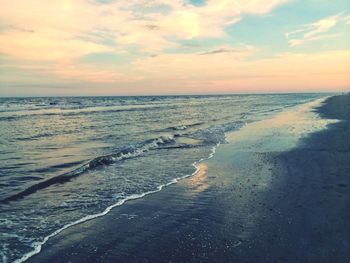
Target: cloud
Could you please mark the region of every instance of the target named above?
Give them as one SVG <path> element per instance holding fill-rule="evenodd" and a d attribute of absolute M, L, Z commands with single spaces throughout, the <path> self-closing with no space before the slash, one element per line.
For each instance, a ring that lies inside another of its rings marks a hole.
<path fill-rule="evenodd" d="M 199 55 L 212 55 L 226 53 L 238 53 L 247 54 L 247 51 L 254 51 L 257 49 L 254 47 L 250 46 L 246 46 L 243 48 L 238 48 L 222 47 L 212 50 L 200 53 Z"/>
<path fill-rule="evenodd" d="M 216 54 L 225 53 L 240 52 L 240 50 L 232 49 L 218 48 L 220 49 L 217 49 L 201 53 L 199 54 L 202 55 L 211 55 Z"/>
<path fill-rule="evenodd" d="M 346 25 L 350 25 L 350 15 L 348 16 L 344 19 L 346 24 Z"/>
<path fill-rule="evenodd" d="M 128 46 L 136 44 L 147 51 L 151 49 L 158 50 L 163 50 L 170 47 L 178 40 L 202 37 L 219 37 L 224 35 L 224 28 L 228 25 L 239 21 L 242 14 L 266 14 L 279 4 L 286 2 L 285 0 L 207 0 L 204 5 L 198 6 L 189 5 L 186 0 L 143 0 L 98 2 L 82 0 L 54 0 L 46 1 L 34 0 L 12 1 L 0 0 L 1 7 L 0 14 L 2 21 L 16 28 L 29 28 L 37 34 L 38 38 L 47 39 L 46 43 L 68 41 L 74 38 L 94 32 L 96 37 L 101 33 L 108 33 L 108 38 L 114 39 L 118 49 L 127 49 Z M 22 42 L 24 52 L 32 47 L 25 47 L 26 31 L 19 34 L 11 41 L 16 42 Z M 103 38 L 99 37 L 98 41 L 103 42 Z"/>
<path fill-rule="evenodd" d="M 8 31 L 16 31 L 28 33 L 34 33 L 36 32 L 32 29 L 26 28 L 22 28 L 12 25 L 0 25 L 0 32 L 3 31 L 3 32 Z"/>
<path fill-rule="evenodd" d="M 207 39 L 225 37 L 225 27 L 239 21 L 244 14 L 264 15 L 268 13 L 275 7 L 288 0 L 208 0 L 203 5 L 197 6 L 191 5 L 185 0 L 131 0 L 109 1 L 77 0 L 52 0 L 48 1 L 34 0 L 12 1 L 0 0 L 0 10 L 1 24 L 8 25 L 0 27 L 0 53 L 21 64 L 30 63 L 34 65 L 47 61 L 52 66 L 45 70 L 45 74 L 52 74 L 57 77 L 67 78 L 86 79 L 86 75 L 91 75 L 93 80 L 104 79 L 110 81 L 127 76 L 133 79 L 129 72 L 133 72 L 132 64 L 122 67 L 117 65 L 112 69 L 99 65 L 100 68 L 83 65 L 79 59 L 89 54 L 107 52 L 132 57 L 136 61 L 143 56 L 148 59 L 151 54 L 165 55 L 169 49 L 181 51 L 184 47 L 181 41 L 196 39 Z M 36 70 L 44 72 L 44 67 Z M 101 73 L 98 78 L 96 71 Z"/>
<path fill-rule="evenodd" d="M 323 39 L 332 38 L 340 35 L 335 34 L 331 34 L 327 35 L 326 33 L 336 26 L 338 22 L 342 20 L 341 14 L 337 14 L 339 15 L 330 16 L 305 26 L 303 28 L 292 31 L 285 34 L 286 39 L 287 39 L 290 46 L 297 46 L 302 45 L 308 42 Z M 299 36 L 294 38 L 295 34 Z"/>
<path fill-rule="evenodd" d="M 146 28 L 150 30 L 157 30 L 160 28 L 156 25 L 148 24 L 150 25 L 146 25 Z"/>

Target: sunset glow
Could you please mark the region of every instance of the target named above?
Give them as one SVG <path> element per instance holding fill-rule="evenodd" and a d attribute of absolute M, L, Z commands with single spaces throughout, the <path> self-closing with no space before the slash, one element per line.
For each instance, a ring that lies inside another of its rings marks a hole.
<path fill-rule="evenodd" d="M 44 1 L 34 0 L 10 1 L 0 0 L 0 96 L 57 95 L 119 95 L 216 93 L 344 91 L 350 88 L 350 3 L 345 0 L 326 1 L 322 0 L 191 0 L 131 0 L 127 1 L 97 0 L 56 0 Z"/>

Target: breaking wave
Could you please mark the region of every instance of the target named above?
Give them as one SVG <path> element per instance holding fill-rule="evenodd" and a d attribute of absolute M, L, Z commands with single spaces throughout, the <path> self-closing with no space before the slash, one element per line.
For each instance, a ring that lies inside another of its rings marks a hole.
<path fill-rule="evenodd" d="M 0 203 L 7 203 L 11 201 L 14 201 L 29 195 L 37 191 L 48 187 L 54 184 L 67 182 L 74 178 L 83 174 L 91 170 L 97 169 L 102 166 L 112 164 L 123 160 L 137 157 L 149 151 L 168 144 L 175 143 L 175 139 L 174 136 L 161 136 L 161 137 L 154 139 L 147 140 L 143 142 L 136 145 L 127 147 L 115 153 L 107 155 L 97 157 L 84 164 L 76 169 L 66 173 L 56 176 L 44 181 L 39 182 L 19 192 L 0 200 Z"/>

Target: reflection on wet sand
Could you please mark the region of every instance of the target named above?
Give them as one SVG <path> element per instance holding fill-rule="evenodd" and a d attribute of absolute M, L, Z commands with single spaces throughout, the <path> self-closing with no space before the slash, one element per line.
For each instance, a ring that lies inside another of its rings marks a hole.
<path fill-rule="evenodd" d="M 207 173 L 207 169 L 208 169 L 207 165 L 204 163 L 199 163 L 197 166 L 197 172 L 192 176 L 186 180 L 184 180 L 182 181 L 184 185 L 191 189 L 193 191 L 197 193 L 202 192 L 208 188 L 209 186 L 205 181 Z"/>

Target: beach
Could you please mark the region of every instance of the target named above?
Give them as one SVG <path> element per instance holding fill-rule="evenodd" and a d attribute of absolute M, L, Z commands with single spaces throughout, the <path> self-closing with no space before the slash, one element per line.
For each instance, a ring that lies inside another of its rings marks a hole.
<path fill-rule="evenodd" d="M 2 1 L 0 14 L 0 263 L 67 263 L 110 263 L 270 263 L 281 262 L 350 263 L 350 1 L 234 0 L 187 0 L 165 1 L 59 0 L 47 1 L 27 0 L 23 1 Z"/>
<path fill-rule="evenodd" d="M 350 94 L 328 98 L 325 103 L 315 109 L 310 106 L 282 113 L 270 119 L 251 123 L 238 130 L 228 134 L 226 139 L 229 143 L 220 145 L 213 158 L 201 162 L 197 165 L 198 173 L 166 187 L 160 191 L 135 200 L 128 201 L 122 205 L 114 208 L 106 215 L 69 227 L 51 238 L 43 245 L 39 253 L 29 258 L 26 262 L 347 262 L 350 257 L 350 197 L 349 189 L 350 155 L 350 126 L 349 122 L 350 110 Z"/>

